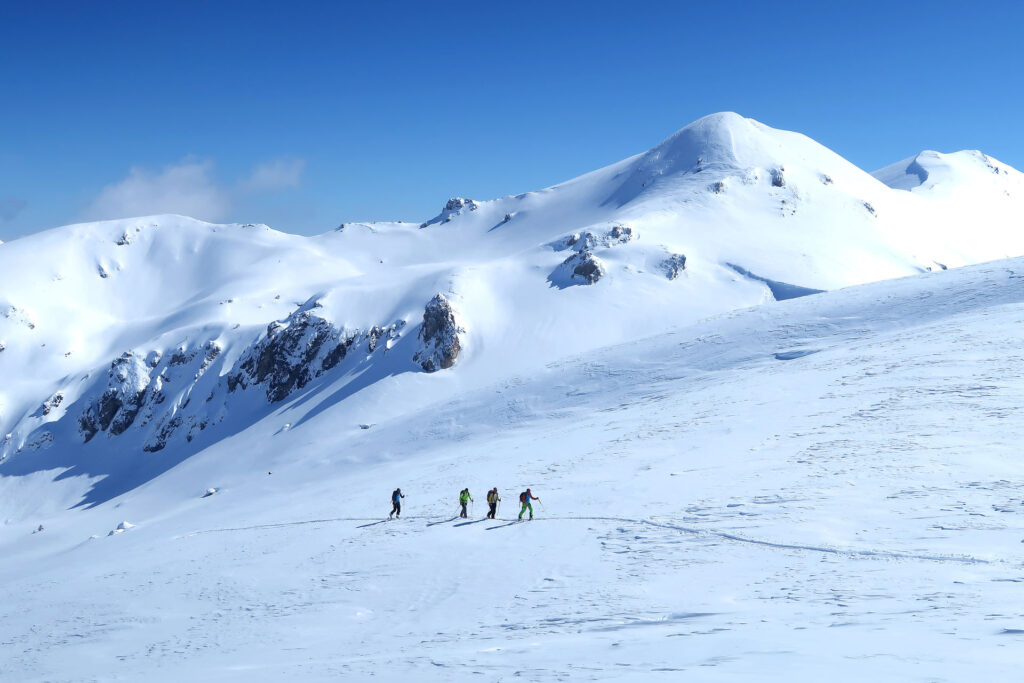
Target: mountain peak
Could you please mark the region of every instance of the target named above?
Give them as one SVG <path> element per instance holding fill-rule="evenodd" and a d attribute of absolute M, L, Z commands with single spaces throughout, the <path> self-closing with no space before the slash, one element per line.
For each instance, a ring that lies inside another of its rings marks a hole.
<path fill-rule="evenodd" d="M 757 176 L 764 170 L 775 176 L 790 165 L 806 166 L 813 174 L 864 174 L 836 154 L 804 135 L 776 129 L 733 112 L 721 112 L 706 116 L 684 127 L 648 151 L 632 159 L 624 182 L 619 174 L 619 185 L 612 193 L 610 200 L 620 205 L 630 202 L 653 187 L 684 182 L 699 173 L 707 173 L 708 179 L 701 178 L 702 184 L 732 175 Z"/>
<path fill-rule="evenodd" d="M 951 153 L 943 153 L 931 150 L 925 150 L 913 156 L 875 171 L 871 175 L 891 188 L 919 193 L 947 192 L 966 183 L 973 184 L 980 176 L 986 180 L 978 184 L 986 185 L 993 175 L 1020 181 L 1020 172 L 977 150 L 963 150 Z"/>

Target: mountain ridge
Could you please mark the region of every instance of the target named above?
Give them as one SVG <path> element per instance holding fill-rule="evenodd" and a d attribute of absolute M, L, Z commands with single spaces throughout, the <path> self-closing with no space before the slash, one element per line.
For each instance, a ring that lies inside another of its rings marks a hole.
<path fill-rule="evenodd" d="M 0 459 L 59 447 L 92 452 L 102 442 L 128 459 L 137 451 L 162 452 L 176 442 L 175 460 L 278 410 L 277 404 L 328 394 L 334 403 L 377 391 L 403 393 L 426 369 L 452 374 L 451 392 L 536 368 L 565 357 L 777 299 L 1024 253 L 1022 174 L 982 155 L 917 156 L 912 163 L 957 169 L 938 178 L 934 185 L 962 184 L 950 192 L 894 190 L 803 134 L 780 131 L 729 112 L 702 117 L 646 152 L 543 190 L 485 201 L 452 197 L 436 217 L 421 223 L 351 223 L 314 237 L 295 236 L 256 224 L 218 225 L 170 215 L 71 225 L 10 242 L 0 248 L 0 266 L 13 275 L 0 293 L 0 375 L 6 379 L 0 393 Z M 446 329 L 436 340 L 418 342 L 432 301 L 444 301 Z M 962 227 L 976 216 L 984 220 L 967 232 Z M 288 352 L 261 352 L 286 342 Z M 190 360 L 169 366 L 172 356 Z"/>

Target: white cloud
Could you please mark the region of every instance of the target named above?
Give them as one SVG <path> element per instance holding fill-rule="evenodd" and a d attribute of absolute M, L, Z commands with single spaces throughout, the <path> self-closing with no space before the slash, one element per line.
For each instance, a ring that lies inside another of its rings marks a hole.
<path fill-rule="evenodd" d="M 177 164 L 170 165 L 156 171 L 140 167 L 132 167 L 127 177 L 105 187 L 84 213 L 84 220 L 101 220 L 157 214 L 173 213 L 210 221 L 217 221 L 229 216 L 236 207 L 239 199 L 251 193 L 277 191 L 299 185 L 306 161 L 299 159 L 282 159 L 265 162 L 254 167 L 249 175 L 232 186 L 220 183 L 214 175 L 212 162 L 187 159 Z"/>
<path fill-rule="evenodd" d="M 231 206 L 230 194 L 211 177 L 212 166 L 210 162 L 185 161 L 179 164 L 165 167 L 157 173 L 140 167 L 132 167 L 127 178 L 105 187 L 86 211 L 87 218 L 100 220 L 156 214 L 175 213 L 206 220 L 217 220 L 226 216 Z"/>
<path fill-rule="evenodd" d="M 306 163 L 303 159 L 279 159 L 260 164 L 255 167 L 249 177 L 239 183 L 239 188 L 246 191 L 258 192 L 265 191 L 272 191 L 297 186 L 300 182 Z"/>

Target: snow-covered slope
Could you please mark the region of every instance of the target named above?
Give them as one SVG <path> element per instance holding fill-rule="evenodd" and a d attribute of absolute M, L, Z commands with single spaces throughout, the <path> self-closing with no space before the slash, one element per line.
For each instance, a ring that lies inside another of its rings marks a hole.
<path fill-rule="evenodd" d="M 2 244 L 0 254 L 0 529 L 6 614 L 1 631 L 0 675 L 25 680 L 70 677 L 43 654 L 83 633 L 100 646 L 87 676 L 107 677 L 123 643 L 129 679 L 161 668 L 172 681 L 214 667 L 220 679 L 252 677 L 230 667 L 253 665 L 269 677 L 286 675 L 270 661 L 301 646 L 284 634 L 293 623 L 311 644 L 294 662 L 315 678 L 420 665 L 421 655 L 393 654 L 393 636 L 451 666 L 453 644 L 494 622 L 482 609 L 457 612 L 475 631 L 443 626 L 445 595 L 500 609 L 510 644 L 542 678 L 592 659 L 613 670 L 613 649 L 561 650 L 574 632 L 638 624 L 661 637 L 665 626 L 730 613 L 707 622 L 735 630 L 767 615 L 759 594 L 735 585 L 737 604 L 710 589 L 720 543 L 753 549 L 725 556 L 748 579 L 770 545 L 817 563 L 860 558 L 806 578 L 820 567 L 782 559 L 766 592 L 806 585 L 816 626 L 825 618 L 824 584 L 859 585 L 863 557 L 902 558 L 913 571 L 881 574 L 912 592 L 927 589 L 916 564 L 975 567 L 970 589 L 990 598 L 999 591 L 984 582 L 1017 570 L 1003 550 L 1010 525 L 1000 516 L 993 535 L 933 535 L 910 516 L 922 499 L 938 525 L 971 524 L 933 497 L 938 489 L 969 507 L 996 493 L 1014 505 L 1016 466 L 1007 458 L 1017 384 L 999 384 L 998 373 L 1011 373 L 1019 297 L 1018 262 L 941 273 L 937 271 L 1024 253 L 1024 184 L 1020 173 L 978 153 L 925 154 L 870 175 L 810 139 L 726 113 L 692 123 L 649 151 L 545 190 L 487 201 L 452 198 L 437 216 L 419 223 L 351 223 L 314 238 L 283 234 L 261 225 L 214 225 L 175 215 L 73 225 Z M 496 529 L 427 527 L 447 512 L 449 492 L 469 485 L 479 497 L 493 482 L 506 492 L 528 482 L 557 493 L 560 527 L 505 543 Z M 386 596 L 373 576 L 389 576 L 399 587 L 422 584 L 415 566 L 393 566 L 392 547 L 441 574 L 448 558 L 476 552 L 467 538 L 507 562 L 521 561 L 522 541 L 550 556 L 491 596 L 468 569 Z M 396 484 L 406 488 L 419 521 L 380 534 L 335 521 L 372 515 Z M 79 599 L 119 571 L 127 581 L 110 608 Z M 627 662 L 678 665 L 644 634 Z M 942 428 L 968 410 L 999 442 Z M 670 599 L 676 570 L 700 587 L 705 602 Z M 202 615 L 193 637 L 178 616 L 153 616 L 181 601 Z M 459 651 L 485 673 L 515 671 L 505 658 Z M 250 643 L 279 617 L 281 648 L 257 653 Z M 53 640 L 41 639 L 14 616 L 27 609 L 29 599 Z M 159 623 L 157 629 L 119 636 L 96 623 Z M 532 655 L 519 623 L 546 631 L 545 652 Z M 299 520 L 291 557 L 271 525 Z M 327 624 L 338 624 L 352 658 L 338 660 Z M 47 568 L 74 564 L 81 578 L 71 582 Z M 914 634 L 929 648 L 937 638 L 928 620 Z M 195 652 L 195 665 L 162 658 L 161 652 Z M 235 544 L 227 531 L 184 538 L 187 530 L 242 529 Z M 663 562 L 652 579 L 641 572 L 646 554 Z M 775 635 L 790 637 L 800 619 L 795 611 Z M 700 567 L 679 558 L 679 533 Z M 962 459 L 957 447 L 984 454 L 982 464 Z M 128 521 L 111 539 L 85 540 Z M 401 611 L 400 596 L 413 602 L 417 615 Z M 881 426 L 873 442 L 857 430 Z M 886 609 L 911 608 L 900 595 Z M 900 516 L 894 528 L 876 510 Z M 217 642 L 219 621 L 233 635 Z M 913 274 L 916 279 L 857 286 Z M 81 620 L 64 621 L 69 603 Z M 215 613 L 197 605 L 212 596 Z M 796 649 L 815 653 L 817 640 Z"/>
<path fill-rule="evenodd" d="M 0 526 L 0 678 L 23 681 L 81 679 L 242 680 L 676 680 L 1014 680 L 1024 613 L 1021 595 L 1024 480 L 1018 449 L 1024 386 L 1020 378 L 1019 322 L 1024 309 L 1024 261 L 1018 259 L 863 286 L 728 313 L 675 331 L 570 358 L 452 397 L 444 392 L 408 411 L 358 428 L 367 413 L 353 400 L 321 410 L 299 400 L 112 502 L 73 512 L 55 511 Z M 19 510 L 55 486 L 41 475 L 0 479 L 5 510 Z M 535 521 L 516 525 L 516 494 L 528 485 L 538 497 Z M 465 524 L 454 516 L 456 495 L 466 486 L 482 504 Z M 483 492 L 496 485 L 504 498 L 496 522 L 482 520 Z M 395 485 L 407 494 L 401 521 L 382 522 Z M 457 372 L 426 376 L 443 382 Z"/>

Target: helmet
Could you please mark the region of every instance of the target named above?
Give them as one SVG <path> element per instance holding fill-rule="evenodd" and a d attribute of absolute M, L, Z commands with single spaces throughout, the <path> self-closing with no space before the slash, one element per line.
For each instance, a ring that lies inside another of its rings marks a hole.
<path fill-rule="evenodd" d="M 527 492 L 531 492 L 531 489 L 529 488 L 526 489 Z"/>

